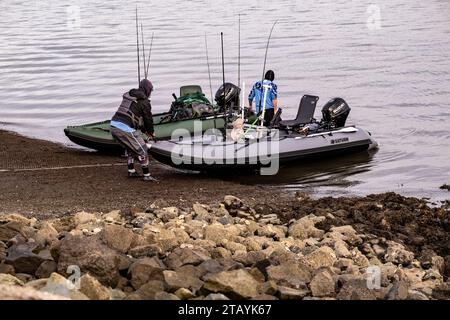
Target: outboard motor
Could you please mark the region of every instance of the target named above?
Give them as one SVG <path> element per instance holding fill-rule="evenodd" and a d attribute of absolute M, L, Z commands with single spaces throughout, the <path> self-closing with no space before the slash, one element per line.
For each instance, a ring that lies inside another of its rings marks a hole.
<path fill-rule="evenodd" d="M 349 114 L 351 109 L 347 103 L 341 98 L 335 98 L 331 100 L 323 107 L 322 112 L 323 117 L 322 122 L 327 123 L 330 127 L 337 128 L 344 127 Z"/>
<path fill-rule="evenodd" d="M 224 85 L 221 86 L 216 93 L 215 98 L 215 100 L 220 107 L 221 107 L 222 111 L 224 111 L 230 107 L 240 106 L 239 105 L 239 98 L 241 89 L 235 85 L 231 83 L 225 83 L 225 95 L 224 92 Z M 225 104 L 224 101 L 224 96 L 225 98 Z"/>

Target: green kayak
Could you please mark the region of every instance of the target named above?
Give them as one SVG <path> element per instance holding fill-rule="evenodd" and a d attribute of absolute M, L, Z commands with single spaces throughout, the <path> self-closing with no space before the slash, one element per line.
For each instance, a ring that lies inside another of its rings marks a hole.
<path fill-rule="evenodd" d="M 184 129 L 188 131 L 192 134 L 194 130 L 198 130 L 199 122 L 201 122 L 201 132 L 215 128 L 224 129 L 228 115 L 224 113 L 207 114 L 203 115 L 195 114 L 187 118 L 180 119 L 171 111 L 164 113 L 154 114 L 153 119 L 156 139 L 161 140 L 170 139 L 174 130 L 179 129 Z M 110 120 L 106 121 L 76 126 L 70 126 L 64 129 L 65 135 L 74 143 L 84 147 L 107 153 L 118 153 L 123 152 L 122 147 L 115 141 L 110 132 Z M 176 98 L 176 102 L 182 105 L 190 103 L 193 98 L 209 104 L 209 101 L 205 98 L 199 86 L 185 86 L 180 88 L 180 98 Z"/>
<path fill-rule="evenodd" d="M 77 126 L 70 126 L 63 130 L 67 137 L 74 143 L 84 147 L 107 153 L 116 153 L 123 152 L 122 147 L 115 141 L 110 132 L 110 120 L 101 122 Z M 154 115 L 154 126 L 156 138 L 160 140 L 169 139 L 171 136 L 173 131 L 177 129 L 185 129 L 192 133 L 194 132 L 194 125 L 195 121 L 201 121 L 202 131 L 204 131 L 215 128 L 222 129 L 225 127 L 226 119 L 227 115 L 219 115 L 195 119 L 190 119 L 172 122 L 161 122 L 161 120 L 169 114 L 166 113 Z"/>

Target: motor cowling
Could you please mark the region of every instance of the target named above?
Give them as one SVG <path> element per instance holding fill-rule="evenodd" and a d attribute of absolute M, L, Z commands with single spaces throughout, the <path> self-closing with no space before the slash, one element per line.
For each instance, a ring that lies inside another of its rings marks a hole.
<path fill-rule="evenodd" d="M 340 98 L 334 98 L 325 105 L 322 110 L 323 122 L 327 123 L 333 127 L 337 128 L 344 127 L 349 114 L 351 109 L 344 99 Z"/>
<path fill-rule="evenodd" d="M 216 93 L 215 98 L 215 100 L 220 107 L 223 108 L 228 108 L 231 106 L 239 106 L 239 104 L 240 88 L 235 85 L 231 83 L 226 83 L 220 87 Z M 224 97 L 225 99 L 225 104 L 224 101 Z"/>

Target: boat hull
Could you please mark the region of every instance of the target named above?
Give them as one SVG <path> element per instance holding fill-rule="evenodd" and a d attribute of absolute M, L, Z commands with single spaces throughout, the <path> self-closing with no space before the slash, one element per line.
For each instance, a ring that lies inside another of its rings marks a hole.
<path fill-rule="evenodd" d="M 119 153 L 123 152 L 123 148 L 115 141 L 110 132 L 110 120 L 106 121 L 78 126 L 71 126 L 64 129 L 65 135 L 74 143 L 80 146 L 106 153 Z M 190 119 L 179 121 L 161 123 L 161 119 L 168 114 L 158 114 L 154 116 L 154 123 L 155 135 L 158 140 L 170 139 L 175 130 L 182 129 L 192 134 L 193 133 L 199 131 L 203 132 L 212 128 L 222 129 L 225 127 L 226 119 L 225 115 L 195 119 Z"/>
<path fill-rule="evenodd" d="M 280 133 L 267 139 L 251 140 L 236 143 L 232 142 L 210 141 L 200 140 L 176 141 L 172 140 L 157 142 L 150 149 L 150 154 L 158 161 L 176 168 L 197 171 L 202 171 L 232 169 L 247 169 L 267 167 L 295 162 L 300 162 L 313 159 L 324 159 L 338 156 L 366 151 L 377 146 L 377 144 L 368 132 L 358 127 L 353 130 L 343 130 L 308 136 L 284 135 Z"/>

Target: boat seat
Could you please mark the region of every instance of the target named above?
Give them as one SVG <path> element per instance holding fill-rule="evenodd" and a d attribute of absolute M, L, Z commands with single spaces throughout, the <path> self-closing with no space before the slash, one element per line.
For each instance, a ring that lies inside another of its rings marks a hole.
<path fill-rule="evenodd" d="M 304 95 L 300 102 L 296 119 L 290 120 L 280 121 L 279 125 L 282 127 L 287 127 L 291 128 L 300 126 L 312 122 L 319 97 L 315 96 L 308 95 Z"/>
<path fill-rule="evenodd" d="M 184 86 L 180 87 L 180 97 L 181 97 L 185 96 L 189 94 L 202 93 L 202 89 L 200 86 L 196 85 L 187 85 L 189 86 Z"/>

